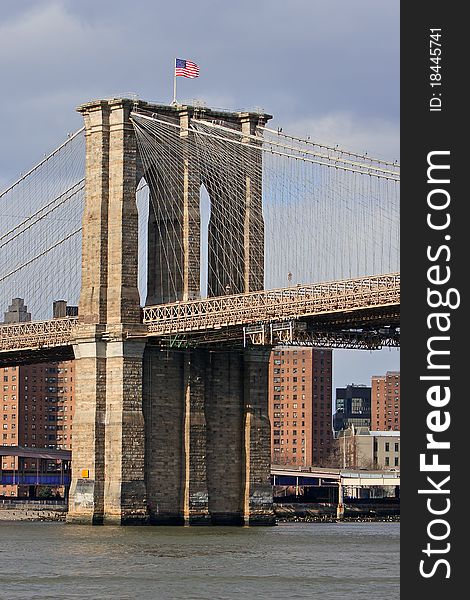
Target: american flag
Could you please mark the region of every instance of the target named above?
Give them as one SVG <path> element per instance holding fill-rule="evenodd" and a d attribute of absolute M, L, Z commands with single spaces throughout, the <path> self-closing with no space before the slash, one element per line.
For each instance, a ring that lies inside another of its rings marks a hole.
<path fill-rule="evenodd" d="M 178 57 L 175 61 L 175 76 L 181 76 L 189 78 L 195 78 L 199 76 L 199 67 L 194 63 L 188 60 L 178 59 Z"/>

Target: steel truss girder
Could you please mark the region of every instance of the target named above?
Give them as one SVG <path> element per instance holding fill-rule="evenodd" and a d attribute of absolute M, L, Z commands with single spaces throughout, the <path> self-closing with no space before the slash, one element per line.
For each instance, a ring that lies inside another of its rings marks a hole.
<path fill-rule="evenodd" d="M 181 333 L 189 334 L 207 330 L 293 320 L 309 317 L 338 317 L 344 322 L 345 314 L 362 311 L 366 314 L 374 310 L 388 307 L 391 311 L 396 310 L 400 302 L 400 274 L 385 275 L 301 286 L 211 298 L 153 306 L 144 308 L 144 322 L 148 327 L 149 335 L 175 335 Z"/>
<path fill-rule="evenodd" d="M 399 334 L 379 330 L 384 325 L 399 328 L 400 274 L 383 275 L 241 294 L 147 307 L 143 308 L 143 321 L 147 328 L 146 336 L 153 339 L 153 343 L 166 347 L 211 346 L 241 346 L 246 343 L 271 345 L 285 343 L 345 348 L 376 348 L 399 345 Z M 14 361 L 16 357 L 26 362 L 28 354 L 47 355 L 52 348 L 63 349 L 71 346 L 74 333 L 80 322 L 77 316 L 46 321 L 16 323 L 0 325 L 0 358 Z"/>
<path fill-rule="evenodd" d="M 71 332 L 78 323 L 78 317 L 67 317 L 42 321 L 36 321 L 12 323 L 0 325 L 0 352 L 6 352 L 16 350 L 38 350 L 70 345 Z"/>

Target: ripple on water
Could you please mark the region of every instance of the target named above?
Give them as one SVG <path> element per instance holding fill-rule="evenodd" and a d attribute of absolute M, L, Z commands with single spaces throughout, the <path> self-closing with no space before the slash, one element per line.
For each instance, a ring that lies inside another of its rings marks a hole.
<path fill-rule="evenodd" d="M 75 526 L 58 523 L 1 523 L 0 527 L 1 552 L 0 561 L 0 600 L 7 600 L 76 600 L 138 599 L 144 600 L 262 600 L 283 597 L 291 599 L 354 600 L 370 595 L 394 600 L 399 598 L 399 523 L 284 523 L 274 528 L 230 528 L 218 527 L 184 528 L 156 527 L 93 527 Z"/>

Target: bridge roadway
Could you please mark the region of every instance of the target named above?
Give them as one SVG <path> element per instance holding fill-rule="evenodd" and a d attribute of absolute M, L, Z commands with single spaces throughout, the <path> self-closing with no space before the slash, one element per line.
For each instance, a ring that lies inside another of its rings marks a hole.
<path fill-rule="evenodd" d="M 142 320 L 146 328 L 145 337 L 155 338 L 156 343 L 173 346 L 186 346 L 216 343 L 273 345 L 277 343 L 297 343 L 311 345 L 325 345 L 330 337 L 340 337 L 360 328 L 375 329 L 386 326 L 396 331 L 399 326 L 400 286 L 400 275 L 395 273 L 382 275 L 239 294 L 144 307 Z M 81 325 L 79 316 L 41 321 L 35 321 L 0 325 L 0 364 L 33 360 L 48 360 L 73 358 L 72 342 Z"/>
<path fill-rule="evenodd" d="M 309 470 L 294 470 L 276 466 L 271 467 L 271 481 L 274 486 L 292 486 L 337 487 L 340 482 L 344 486 L 359 487 L 382 486 L 400 486 L 400 473 L 388 471 L 354 471 L 335 469 L 325 469 L 313 467 Z M 70 485 L 70 472 L 49 472 L 21 471 L 10 469 L 0 469 L 0 485 Z"/>
<path fill-rule="evenodd" d="M 361 487 L 378 486 L 400 486 L 400 472 L 387 470 L 386 471 L 376 470 L 372 471 L 366 470 L 360 470 L 325 468 L 316 467 L 295 469 L 276 465 L 272 465 L 271 470 L 271 476 L 273 485 L 291 486 L 336 486 L 341 482 L 343 486 Z"/>

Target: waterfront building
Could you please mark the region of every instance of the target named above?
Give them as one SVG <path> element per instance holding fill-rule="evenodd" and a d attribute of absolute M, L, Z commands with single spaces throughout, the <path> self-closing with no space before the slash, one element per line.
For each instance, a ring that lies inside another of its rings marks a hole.
<path fill-rule="evenodd" d="M 2 367 L 2 397 L 0 419 L 2 425 L 0 446 L 18 446 L 28 448 L 42 448 L 72 450 L 72 434 L 74 411 L 74 361 L 55 362 Z M 26 322 L 32 320 L 22 298 L 15 298 L 5 315 L 5 322 Z M 0 484 L 0 496 L 28 496 L 28 486 Z M 18 470 L 18 457 L 3 456 L 0 468 L 11 470 Z M 65 302 L 60 301 L 54 304 L 54 318 L 65 316 L 70 310 L 75 311 L 74 307 L 67 307 Z M 22 464 L 22 468 L 34 470 L 37 466 L 35 459 L 26 459 Z"/>
<path fill-rule="evenodd" d="M 341 468 L 354 468 L 388 470 L 400 470 L 400 432 L 391 430 L 389 431 L 372 431 L 365 427 L 359 427 L 357 428 L 353 427 L 340 431 L 338 435 L 339 453 L 342 460 Z"/>
<path fill-rule="evenodd" d="M 74 407 L 74 361 L 4 367 L 1 372 L 3 382 L 1 420 L 2 424 L 1 439 L 1 446 L 21 446 L 27 448 L 43 448 L 71 450 L 72 446 Z M 28 496 L 28 486 L 0 485 L 0 495 L 15 496 Z M 2 465 L 3 469 L 18 469 L 18 458 L 4 456 Z M 34 470 L 37 466 L 34 459 L 25 459 L 23 468 Z"/>
<path fill-rule="evenodd" d="M 370 428 L 371 424 L 371 387 L 364 385 L 358 385 L 354 383 L 343 388 L 336 388 L 335 413 L 333 419 L 333 428 L 335 432 L 353 427 L 365 427 Z"/>
<path fill-rule="evenodd" d="M 400 431 L 400 372 L 392 371 L 387 371 L 386 375 L 376 375 L 372 376 L 371 415 L 371 427 L 375 430 L 390 431 L 388 430 Z"/>
<path fill-rule="evenodd" d="M 332 404 L 332 351 L 327 349 L 296 347 L 279 347 L 272 351 L 269 366 L 269 414 L 271 422 L 271 451 L 273 464 L 299 466 L 324 465 L 330 453 L 333 438 L 331 426 Z"/>

